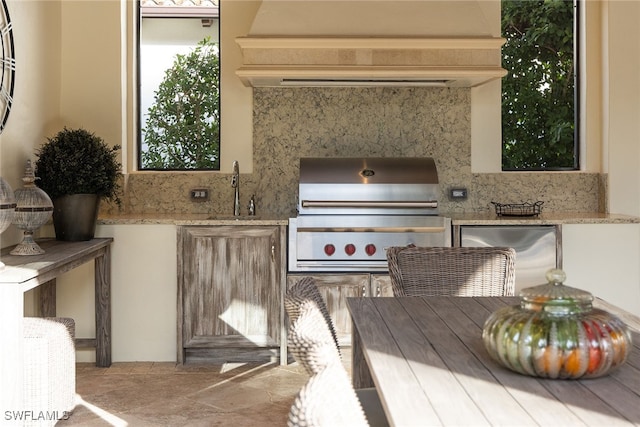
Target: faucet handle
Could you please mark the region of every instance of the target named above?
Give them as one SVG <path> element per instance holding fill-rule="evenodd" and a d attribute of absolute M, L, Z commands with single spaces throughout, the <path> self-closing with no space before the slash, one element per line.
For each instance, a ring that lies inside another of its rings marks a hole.
<path fill-rule="evenodd" d="M 248 210 L 248 215 L 253 216 L 255 215 L 255 195 L 252 195 L 249 201 Z"/>

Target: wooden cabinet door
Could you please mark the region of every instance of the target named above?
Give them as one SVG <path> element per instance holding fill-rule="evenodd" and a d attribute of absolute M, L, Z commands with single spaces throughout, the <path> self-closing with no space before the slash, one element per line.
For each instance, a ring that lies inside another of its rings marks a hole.
<path fill-rule="evenodd" d="M 178 245 L 179 270 L 178 291 L 178 318 L 182 323 L 178 330 L 179 362 L 184 362 L 185 354 L 191 349 L 223 348 L 240 349 L 250 349 L 279 346 L 282 306 L 283 282 L 281 269 L 285 236 L 283 229 L 278 226 L 189 226 L 179 228 Z"/>
<path fill-rule="evenodd" d="M 325 301 L 334 325 L 340 346 L 341 345 L 351 346 L 351 318 L 346 305 L 346 298 L 351 297 L 359 297 L 367 295 L 370 287 L 369 274 L 364 274 L 349 274 L 343 275 L 329 274 L 307 275 L 289 275 L 287 281 L 287 287 L 291 286 L 303 277 L 308 276 L 313 277 L 320 293 Z"/>

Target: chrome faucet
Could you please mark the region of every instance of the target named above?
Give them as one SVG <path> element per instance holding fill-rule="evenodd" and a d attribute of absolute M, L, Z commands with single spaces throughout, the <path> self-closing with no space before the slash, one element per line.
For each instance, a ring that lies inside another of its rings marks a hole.
<path fill-rule="evenodd" d="M 240 185 L 239 178 L 239 166 L 238 161 L 233 161 L 233 171 L 231 183 L 232 187 L 235 188 L 234 201 L 234 216 L 240 216 L 240 204 L 239 183 Z"/>

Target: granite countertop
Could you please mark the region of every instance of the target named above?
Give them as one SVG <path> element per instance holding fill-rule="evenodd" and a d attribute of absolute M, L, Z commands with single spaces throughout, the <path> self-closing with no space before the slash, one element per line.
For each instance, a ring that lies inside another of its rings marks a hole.
<path fill-rule="evenodd" d="M 282 218 L 265 215 L 250 216 L 246 215 L 235 217 L 231 215 L 201 214 L 153 214 L 147 213 L 143 214 L 135 213 L 133 214 L 114 214 L 100 215 L 98 219 L 98 224 L 109 225 L 134 224 L 157 224 L 180 225 L 288 225 L 288 218 Z"/>
<path fill-rule="evenodd" d="M 544 212 L 537 216 L 526 217 L 510 216 L 498 216 L 494 213 L 489 213 L 481 214 L 477 213 L 444 215 L 452 218 L 452 225 L 542 225 L 575 224 L 623 224 L 640 223 L 640 217 L 627 215 L 592 212 Z"/>
<path fill-rule="evenodd" d="M 516 225 L 529 224 L 540 225 L 575 224 L 623 224 L 640 223 L 640 217 L 627 215 L 590 212 L 543 212 L 539 216 L 527 217 L 505 216 L 498 216 L 494 213 L 440 214 L 452 218 L 452 225 Z M 202 225 L 288 225 L 288 218 L 265 215 L 251 216 L 244 215 L 237 217 L 230 215 L 204 214 L 105 214 L 98 217 L 98 224 L 109 225 L 132 224 Z"/>

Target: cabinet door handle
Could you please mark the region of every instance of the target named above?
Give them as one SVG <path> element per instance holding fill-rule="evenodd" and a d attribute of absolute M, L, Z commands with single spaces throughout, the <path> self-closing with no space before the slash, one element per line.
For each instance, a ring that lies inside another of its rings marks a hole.
<path fill-rule="evenodd" d="M 363 285 L 362 288 L 362 297 L 366 297 L 366 286 Z"/>
<path fill-rule="evenodd" d="M 381 295 L 381 289 L 379 285 L 377 285 L 376 288 L 376 297 L 380 297 Z"/>
<path fill-rule="evenodd" d="M 271 257 L 272 261 L 275 261 L 275 245 L 272 244 L 271 247 Z"/>

